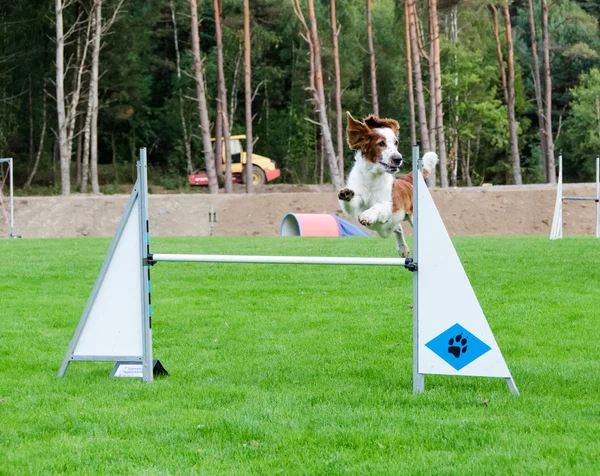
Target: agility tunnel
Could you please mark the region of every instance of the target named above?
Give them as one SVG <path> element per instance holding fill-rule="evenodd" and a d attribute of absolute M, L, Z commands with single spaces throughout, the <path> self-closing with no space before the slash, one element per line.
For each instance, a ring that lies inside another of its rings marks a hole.
<path fill-rule="evenodd" d="M 289 213 L 283 218 L 280 229 L 280 236 L 306 236 L 333 237 L 354 237 L 373 236 L 365 230 L 355 225 L 332 214 L 317 214 Z"/>

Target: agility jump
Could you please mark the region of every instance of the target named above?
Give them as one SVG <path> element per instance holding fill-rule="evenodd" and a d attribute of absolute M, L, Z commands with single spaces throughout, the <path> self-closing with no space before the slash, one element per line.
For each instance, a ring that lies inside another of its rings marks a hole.
<path fill-rule="evenodd" d="M 421 174 L 422 166 L 417 145 L 413 149 L 413 202 L 413 258 L 381 258 L 178 254 L 151 253 L 148 213 L 147 164 L 146 149 L 141 149 L 137 170 L 138 177 L 119 225 L 58 374 L 61 378 L 72 361 L 132 362 L 142 369 L 138 376 L 148 382 L 153 381 L 152 312 L 150 267 L 161 261 L 182 262 L 198 262 L 375 266 L 393 266 L 406 268 L 413 273 L 413 392 L 424 392 L 424 374 L 437 374 L 504 378 L 513 394 L 519 394 L 516 386 Z"/>

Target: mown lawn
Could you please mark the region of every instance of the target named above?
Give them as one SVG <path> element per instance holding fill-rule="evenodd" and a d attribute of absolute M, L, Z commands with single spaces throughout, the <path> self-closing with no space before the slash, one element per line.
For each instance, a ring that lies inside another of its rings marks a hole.
<path fill-rule="evenodd" d="M 583 237 L 551 242 L 545 237 L 478 237 L 453 240 L 522 395 L 514 398 L 503 380 L 491 379 L 427 376 L 425 394 L 412 395 L 412 278 L 408 271 L 392 268 L 158 263 L 152 270 L 154 354 L 171 374 L 148 385 L 137 380 L 109 378 L 112 363 L 73 363 L 62 380 L 56 375 L 108 247 L 109 239 L 0 240 L 0 474 L 454 474 L 600 474 L 600 400 L 599 321 L 600 240 Z M 154 238 L 152 243 L 154 252 L 395 256 L 393 240 L 368 239 L 234 238 Z"/>

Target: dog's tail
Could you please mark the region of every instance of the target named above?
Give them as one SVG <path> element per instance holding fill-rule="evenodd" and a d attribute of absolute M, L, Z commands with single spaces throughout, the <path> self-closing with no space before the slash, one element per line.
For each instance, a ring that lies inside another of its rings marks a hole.
<path fill-rule="evenodd" d="M 435 167 L 438 162 L 438 155 L 434 152 L 427 152 L 423 157 L 423 178 L 427 178 L 430 173 Z"/>
<path fill-rule="evenodd" d="M 431 172 L 435 167 L 439 159 L 435 152 L 427 152 L 423 157 L 423 177 L 427 178 Z M 409 182 L 411 185 L 413 182 L 413 175 L 412 170 L 410 173 L 397 178 L 397 180 L 403 180 Z"/>

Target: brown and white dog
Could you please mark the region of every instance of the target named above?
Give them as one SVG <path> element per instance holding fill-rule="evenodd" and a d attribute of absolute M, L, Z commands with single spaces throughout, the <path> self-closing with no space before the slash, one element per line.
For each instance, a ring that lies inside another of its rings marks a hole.
<path fill-rule="evenodd" d="M 407 220 L 412 224 L 413 202 L 412 198 L 413 180 L 412 172 L 398 178 L 394 177 L 402 165 L 402 156 L 398 150 L 399 125 L 394 119 L 382 119 L 370 114 L 361 122 L 354 119 L 348 111 L 347 140 L 350 148 L 355 151 L 355 163 L 347 179 L 347 188 L 342 189 L 338 195 L 341 207 L 346 216 L 357 218 L 360 223 L 385 238 L 395 234 L 398 254 L 403 257 L 408 257 L 410 252 L 402 230 L 402 221 Z M 426 178 L 438 161 L 437 153 L 429 152 L 423 156 L 423 174 Z"/>

